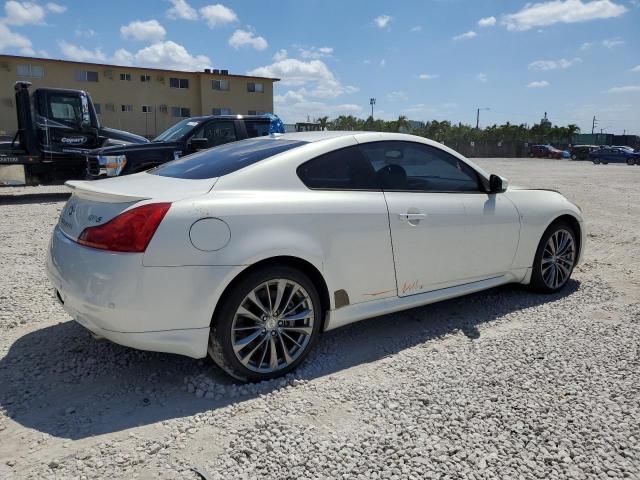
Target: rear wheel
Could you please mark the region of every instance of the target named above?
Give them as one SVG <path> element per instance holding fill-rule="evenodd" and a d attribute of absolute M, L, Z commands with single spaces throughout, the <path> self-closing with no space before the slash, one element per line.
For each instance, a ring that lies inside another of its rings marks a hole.
<path fill-rule="evenodd" d="M 577 250 L 576 233 L 570 225 L 565 222 L 556 222 L 546 230 L 540 242 L 535 256 L 530 286 L 539 292 L 553 293 L 559 291 L 565 286 L 571 275 L 577 258 Z"/>
<path fill-rule="evenodd" d="M 632 158 L 628 158 L 627 160 L 627 164 L 629 165 L 633 165 L 635 164 L 635 160 Z"/>
<path fill-rule="evenodd" d="M 274 378 L 285 374 L 296 368 L 308 354 L 319 333 L 322 316 L 322 308 L 316 288 L 306 275 L 294 268 L 283 266 L 257 270 L 243 278 L 223 301 L 213 320 L 209 342 L 209 353 L 215 363 L 232 376 L 243 381 L 259 381 Z"/>
<path fill-rule="evenodd" d="M 597 158 L 595 158 L 591 161 L 593 161 L 593 163 L 597 165 L 598 164 L 600 164 L 600 160 Z"/>

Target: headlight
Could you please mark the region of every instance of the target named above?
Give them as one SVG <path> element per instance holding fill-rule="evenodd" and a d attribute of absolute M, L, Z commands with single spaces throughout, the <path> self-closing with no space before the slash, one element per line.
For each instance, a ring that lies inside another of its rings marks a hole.
<path fill-rule="evenodd" d="M 107 175 L 108 177 L 119 176 L 126 164 L 126 155 L 118 155 L 116 156 L 98 156 L 98 160 L 100 167 L 100 175 Z"/>

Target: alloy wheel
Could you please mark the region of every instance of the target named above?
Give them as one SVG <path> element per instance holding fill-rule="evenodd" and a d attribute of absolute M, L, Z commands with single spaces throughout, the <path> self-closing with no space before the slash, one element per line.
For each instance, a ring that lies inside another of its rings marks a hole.
<path fill-rule="evenodd" d="M 303 354 L 312 336 L 315 317 L 313 303 L 309 294 L 300 284 L 288 279 L 279 278 L 264 282 L 252 290 L 239 305 L 234 316 L 231 327 L 231 335 L 232 347 L 236 357 L 247 369 L 259 373 L 272 373 L 287 367 Z"/>
<path fill-rule="evenodd" d="M 541 268 L 542 278 L 546 286 L 555 290 L 561 287 L 568 279 L 572 271 L 575 261 L 575 244 L 573 236 L 570 232 L 564 229 L 559 229 L 552 234 L 549 238 L 543 252 L 541 262 Z"/>

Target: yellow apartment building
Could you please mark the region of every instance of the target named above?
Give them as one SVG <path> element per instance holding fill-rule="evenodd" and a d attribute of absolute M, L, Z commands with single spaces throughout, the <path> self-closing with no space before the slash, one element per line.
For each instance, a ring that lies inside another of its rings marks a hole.
<path fill-rule="evenodd" d="M 92 96 L 101 124 L 152 138 L 184 117 L 217 114 L 257 114 L 273 112 L 273 84 L 280 79 L 230 74 L 227 70 L 207 69 L 203 71 L 191 72 L 91 63 L 8 55 L 0 55 L 0 135 L 13 135 L 17 128 L 13 85 L 17 81 L 28 81 L 32 83 L 32 90 L 41 87 L 86 90 Z"/>

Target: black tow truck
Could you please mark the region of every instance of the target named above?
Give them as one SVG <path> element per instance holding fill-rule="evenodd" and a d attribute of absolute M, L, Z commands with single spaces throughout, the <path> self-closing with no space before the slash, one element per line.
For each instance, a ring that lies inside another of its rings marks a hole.
<path fill-rule="evenodd" d="M 93 149 L 110 145 L 140 144 L 149 143 L 144 137 L 119 130 L 103 127 L 100 123 L 90 96 L 86 91 L 54 88 L 38 88 L 30 95 L 31 82 L 16 82 L 14 86 L 18 129 L 12 141 L 0 142 L 0 165 L 24 165 L 26 184 L 32 184 L 41 181 L 48 181 L 62 175 L 69 177 L 84 176 L 87 153 Z"/>

